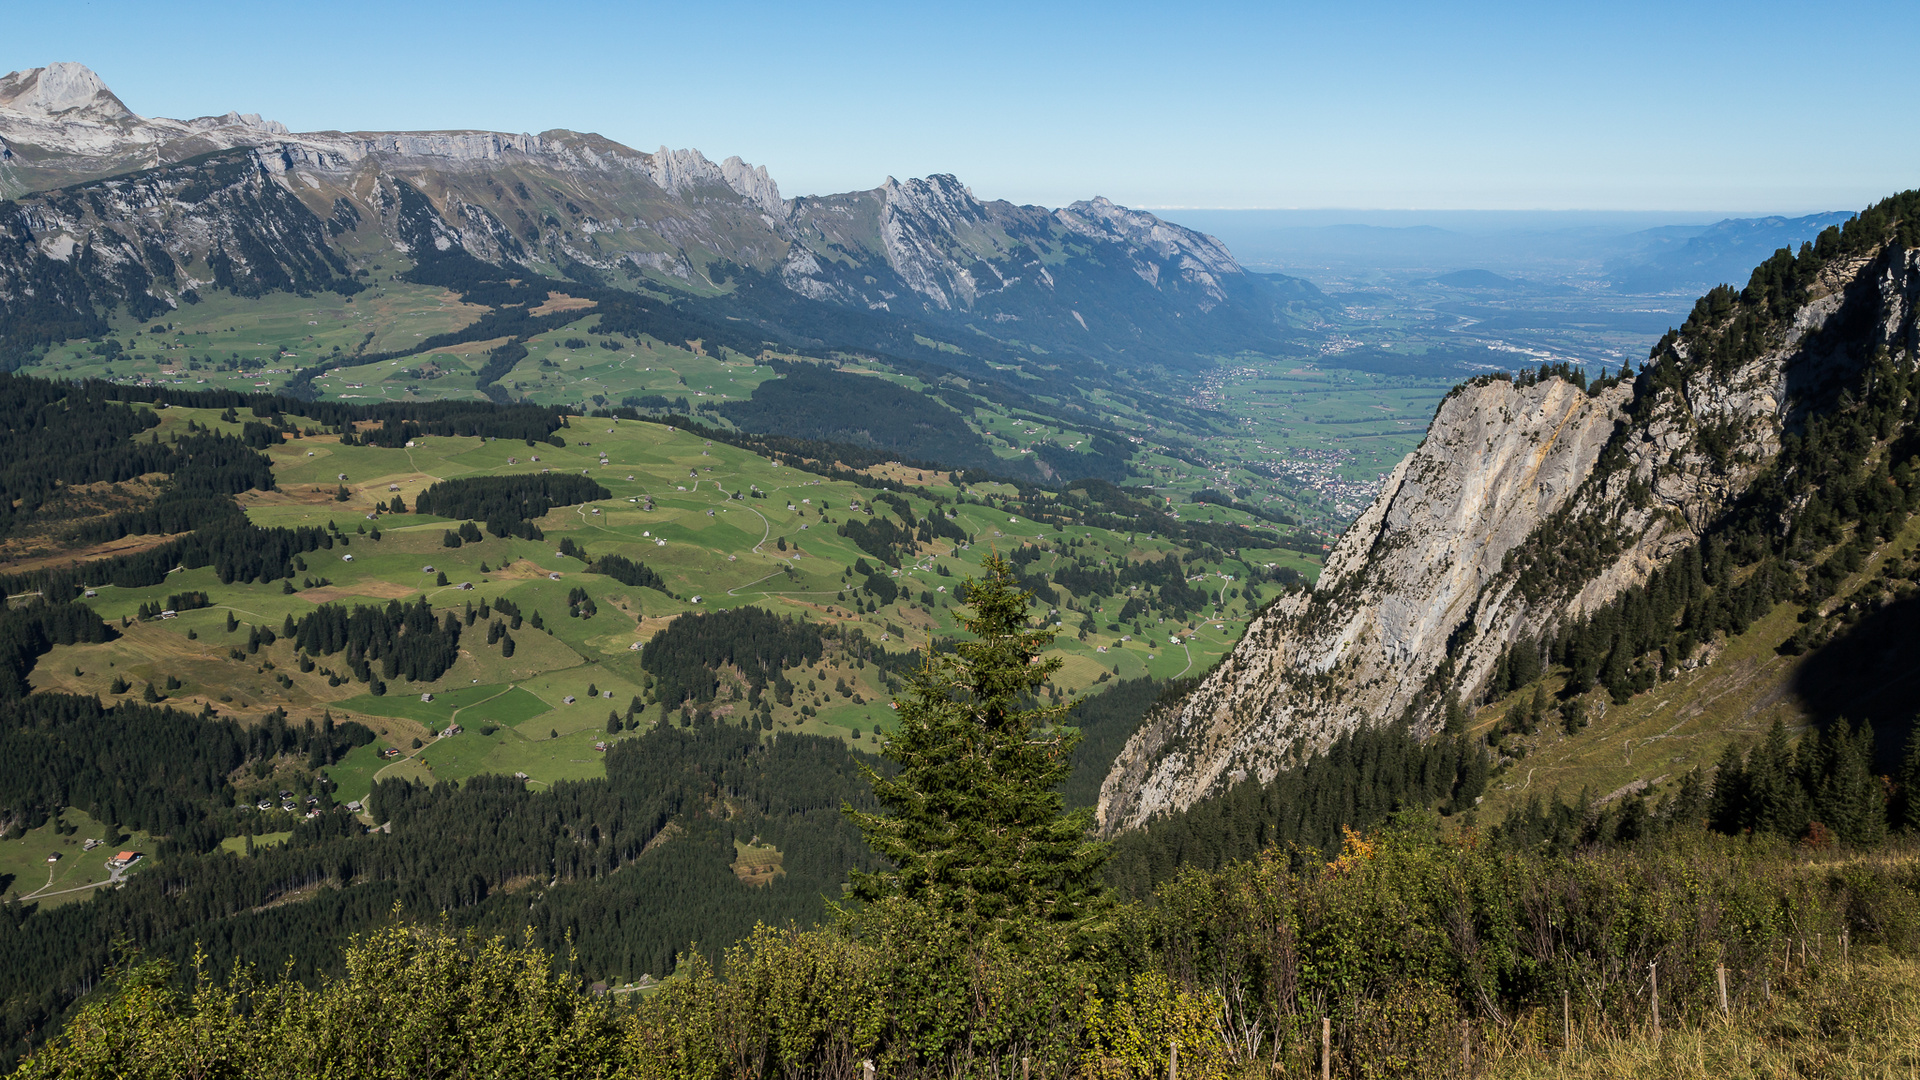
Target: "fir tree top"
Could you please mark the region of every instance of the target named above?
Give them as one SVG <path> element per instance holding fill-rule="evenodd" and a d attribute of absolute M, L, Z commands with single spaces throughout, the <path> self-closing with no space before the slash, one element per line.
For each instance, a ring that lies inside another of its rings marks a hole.
<path fill-rule="evenodd" d="M 1107 855 L 1106 845 L 1088 839 L 1091 811 L 1065 812 L 1059 785 L 1070 771 L 1070 754 L 1080 735 L 1061 727 L 1071 706 L 1040 706 L 1034 697 L 1060 665 L 1060 658 L 1040 658 L 1055 634 L 1028 626 L 1031 594 L 1018 588 L 1011 565 L 996 555 L 985 562 L 983 578 L 968 582 L 966 597 L 974 612 L 961 621 L 976 639 L 956 644 L 952 652 L 930 654 L 899 701 L 900 726 L 883 753 L 901 767 L 892 779 L 868 772 L 884 814 L 844 811 L 859 825 L 873 849 L 893 863 L 893 871 L 852 874 L 853 893 L 868 902 L 893 897 L 921 904 L 965 927 L 995 923 L 1006 937 L 1035 922 L 1073 922 L 1092 914 L 1102 900 L 1101 866 Z"/>

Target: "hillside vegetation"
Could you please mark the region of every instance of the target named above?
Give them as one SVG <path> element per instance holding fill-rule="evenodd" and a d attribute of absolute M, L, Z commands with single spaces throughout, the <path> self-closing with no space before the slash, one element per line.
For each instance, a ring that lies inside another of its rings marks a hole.
<path fill-rule="evenodd" d="M 961 587 L 998 550 L 1046 597 L 1030 614 L 1059 628 L 1057 679 L 1039 693 L 1058 705 L 1203 669 L 1225 651 L 1250 612 L 1315 569 L 1298 551 L 1239 547 L 1240 529 L 1176 519 L 1103 482 L 1062 492 L 899 467 L 860 472 L 782 452 L 778 461 L 732 442 L 648 420 L 486 404 L 361 406 L 41 382 L 9 376 L 21 413 L 20 456 L 46 462 L 55 483 L 18 495 L 12 535 L 100 540 L 98 558 L 23 560 L 8 577 L 0 737 L 21 767 L 0 780 L 0 886 L 10 915 L 0 932 L 0 1013 L 12 1042 L 50 1030 L 111 964 L 116 940 L 184 966 L 199 945 L 221 969 L 238 960 L 276 971 L 290 955 L 302 979 L 338 972 L 346 941 L 401 912 L 495 933 L 538 924 L 543 948 L 573 947 L 591 978 L 624 982 L 665 975 L 691 944 L 712 958 L 760 921 L 813 923 L 868 852 L 837 812 L 870 799 L 860 767 L 899 725 L 892 703 L 932 646 L 963 639 Z M 67 485 L 147 482 L 120 505 L 80 508 L 61 497 Z M 102 865 L 83 842 L 136 843 L 145 856 L 115 889 Z M 779 874 L 737 875 L 740 847 L 778 852 Z M 1125 729 L 1143 704 L 1100 709 L 1100 723 Z"/>

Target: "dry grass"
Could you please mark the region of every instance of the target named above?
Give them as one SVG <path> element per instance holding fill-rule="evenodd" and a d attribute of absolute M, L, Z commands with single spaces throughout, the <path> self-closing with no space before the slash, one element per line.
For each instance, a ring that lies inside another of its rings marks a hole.
<path fill-rule="evenodd" d="M 164 473 L 151 473 L 126 481 L 59 486 L 16 533 L 0 541 L 0 568 L 13 573 L 133 551 L 152 546 L 171 538 L 130 537 L 86 549 L 74 549 L 68 539 L 80 526 L 122 513 L 142 509 L 153 502 L 166 478 Z"/>
<path fill-rule="evenodd" d="M 563 293 L 550 291 L 547 298 L 544 302 L 528 311 L 529 315 L 538 316 L 559 312 L 584 310 L 595 307 L 597 302 L 592 300 L 573 297 Z"/>
<path fill-rule="evenodd" d="M 333 585 L 304 590 L 300 595 L 309 602 L 317 605 L 353 597 L 387 599 L 394 599 L 412 596 L 420 590 L 399 583 L 379 580 L 367 580 L 344 585 Z"/>
<path fill-rule="evenodd" d="M 1782 986 L 1766 1006 L 1697 1024 L 1671 1025 L 1657 1042 L 1646 1028 L 1622 1034 L 1576 1031 L 1574 1049 L 1528 1047 L 1495 1048 L 1480 1075 L 1525 1080 L 1647 1077 L 1719 1080 L 1736 1077 L 1779 1078 L 1909 1078 L 1920 1075 L 1920 960 L 1891 958 L 1881 953 L 1846 968 L 1832 969 L 1821 979 Z"/>
<path fill-rule="evenodd" d="M 769 885 L 780 876 L 784 876 L 783 853 L 771 845 L 748 844 L 735 840 L 736 858 L 730 867 L 739 880 L 749 885 L 762 886 Z"/>
<path fill-rule="evenodd" d="M 170 534 L 146 534 L 129 536 L 79 549 L 66 548 L 36 557 L 26 557 L 9 561 L 0 561 L 0 572 L 19 574 L 52 567 L 61 567 L 137 553 L 157 547 L 178 538 Z M 19 550 L 28 550 L 24 544 Z"/>

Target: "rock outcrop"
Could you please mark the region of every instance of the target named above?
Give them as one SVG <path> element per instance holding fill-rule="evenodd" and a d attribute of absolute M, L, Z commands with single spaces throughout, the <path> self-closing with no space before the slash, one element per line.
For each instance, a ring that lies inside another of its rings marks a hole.
<path fill-rule="evenodd" d="M 1424 443 L 1395 469 L 1377 500 L 1341 537 L 1312 592 L 1280 600 L 1252 623 L 1243 641 L 1182 703 L 1150 716 L 1121 752 L 1103 786 L 1097 813 L 1106 832 L 1143 825 L 1158 814 L 1183 809 L 1245 777 L 1266 780 L 1359 726 L 1402 721 L 1429 735 L 1442 723 L 1450 694 L 1472 700 L 1486 688 L 1504 651 L 1520 641 L 1535 641 L 1600 609 L 1696 542 L 1731 510 L 1781 450 L 1783 439 L 1813 414 L 1847 406 L 1872 362 L 1890 355 L 1911 368 L 1920 349 L 1920 254 L 1895 242 L 1824 262 L 1791 316 L 1765 330 L 1767 344 L 1742 360 L 1727 359 L 1729 329 L 1752 312 L 1704 306 L 1695 318 L 1723 319 L 1722 355 L 1707 363 L 1686 336 L 1669 337 L 1635 384 L 1613 383 L 1592 394 L 1557 376 L 1521 386 L 1503 377 L 1477 380 L 1454 392 L 1439 408 Z M 1553 564 L 1572 535 L 1585 538 L 1577 573 Z"/>

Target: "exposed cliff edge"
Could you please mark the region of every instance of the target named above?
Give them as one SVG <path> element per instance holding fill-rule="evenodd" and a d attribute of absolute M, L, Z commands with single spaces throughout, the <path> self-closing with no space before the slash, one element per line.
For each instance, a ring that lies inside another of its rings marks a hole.
<path fill-rule="evenodd" d="M 1394 471 L 1372 507 L 1342 536 L 1312 592 L 1280 600 L 1252 624 L 1244 640 L 1183 702 L 1151 716 L 1119 755 L 1101 790 L 1098 821 L 1109 834 L 1187 807 L 1245 777 L 1267 780 L 1362 725 L 1403 722 L 1427 736 L 1443 725 L 1450 698 L 1477 699 L 1497 677 L 1511 648 L 1537 648 L 1613 603 L 1740 511 L 1763 537 L 1754 560 L 1777 560 L 1784 574 L 1804 573 L 1822 544 L 1795 539 L 1810 493 L 1776 482 L 1761 499 L 1750 497 L 1789 439 L 1811 420 L 1855 409 L 1890 371 L 1905 380 L 1920 349 L 1920 253 L 1913 250 L 1917 198 L 1911 192 L 1875 208 L 1797 256 L 1783 252 L 1761 267 L 1746 290 L 1718 289 L 1700 302 L 1683 332 L 1667 335 L 1637 379 L 1584 388 L 1555 375 L 1534 379 L 1482 378 L 1459 389 L 1439 407 L 1425 442 Z M 1647 654 L 1636 638 L 1583 654 L 1583 667 L 1616 664 L 1615 683 L 1633 690 L 1673 676 L 1676 666 L 1711 662 L 1714 644 Z M 1658 625 L 1639 637 L 1670 634 Z"/>

